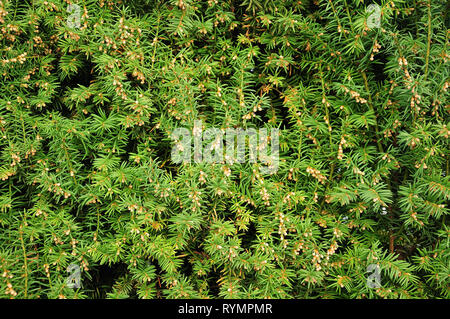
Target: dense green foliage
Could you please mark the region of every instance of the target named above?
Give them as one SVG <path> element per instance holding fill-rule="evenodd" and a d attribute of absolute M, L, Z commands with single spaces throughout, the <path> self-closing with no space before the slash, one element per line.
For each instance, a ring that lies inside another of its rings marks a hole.
<path fill-rule="evenodd" d="M 449 164 L 449 56 L 448 6 L 445 0 L 381 0 L 381 28 L 368 28 L 366 7 L 373 1 L 351 0 L 244 0 L 163 0 L 80 0 L 81 26 L 70 26 L 69 0 L 0 0 L 0 159 L 0 298 L 450 298 L 448 203 L 450 195 Z M 192 128 L 195 120 L 202 120 L 205 127 L 280 128 L 280 165 L 275 174 L 260 174 L 261 163 L 176 164 L 171 159 L 171 132 L 178 127 Z M 81 265 L 82 288 L 67 288 L 68 264 Z M 377 264 L 381 270 L 381 288 L 367 286 L 368 265 Z"/>

